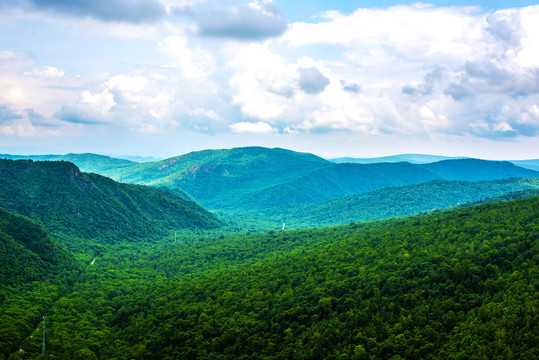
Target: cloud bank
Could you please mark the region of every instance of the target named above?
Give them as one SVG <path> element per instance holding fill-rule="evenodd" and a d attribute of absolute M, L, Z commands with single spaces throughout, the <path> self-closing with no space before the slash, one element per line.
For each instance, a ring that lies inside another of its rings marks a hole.
<path fill-rule="evenodd" d="M 415 138 L 466 137 L 502 140 L 539 136 L 539 6 L 485 12 L 476 7 L 438 7 L 422 4 L 372 9 L 358 9 L 351 13 L 327 12 L 311 22 L 287 23 L 278 4 L 264 0 L 224 7 L 211 3 L 184 1 L 182 7 L 159 1 L 112 1 L 106 3 L 79 0 L 74 2 L 34 0 L 18 10 L 28 13 L 43 12 L 78 18 L 92 17 L 104 30 L 114 22 L 125 22 L 143 30 L 147 23 L 161 23 L 154 40 L 155 56 L 160 59 L 159 65 L 133 67 L 126 72 L 76 75 L 51 63 L 43 63 L 29 52 L 0 49 L 0 131 L 4 134 L 19 135 L 84 133 L 85 129 L 108 128 L 140 133 L 167 133 L 185 130 L 208 134 L 318 134 L 341 133 Z M 51 20 L 50 26 L 59 26 Z"/>

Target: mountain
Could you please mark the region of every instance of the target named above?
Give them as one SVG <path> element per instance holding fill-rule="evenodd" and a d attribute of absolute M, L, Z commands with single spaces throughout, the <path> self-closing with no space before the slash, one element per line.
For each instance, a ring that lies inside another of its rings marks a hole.
<path fill-rule="evenodd" d="M 299 205 L 274 209 L 271 218 L 282 219 L 290 227 L 304 227 L 327 226 L 352 222 L 361 222 L 407 215 L 455 206 L 461 204 L 477 201 L 519 191 L 539 189 L 539 178 L 511 178 L 509 179 L 473 182 L 463 181 L 435 180 L 430 182 L 396 187 L 393 186 L 361 194 L 351 195 L 319 204 Z M 537 196 L 533 192 L 528 196 Z"/>
<path fill-rule="evenodd" d="M 58 298 L 71 290 L 82 268 L 74 256 L 48 236 L 46 232 L 41 226 L 27 218 L 6 211 L 0 208 L 0 323 L 2 327 L 0 334 L 0 359 L 8 358 L 9 354 L 20 349 L 20 345 L 26 337 L 30 336 L 36 325 L 44 314 Z"/>
<path fill-rule="evenodd" d="M 362 193 L 386 187 L 420 183 L 435 180 L 453 180 L 474 181 L 499 179 L 513 177 L 539 177 L 539 172 L 521 168 L 510 163 L 472 159 L 445 160 L 429 164 L 393 163 L 355 164 L 346 163 L 336 164 L 313 155 L 276 148 L 247 147 L 224 150 L 208 150 L 191 153 L 157 162 L 153 162 L 103 171 L 102 174 L 122 182 L 135 183 L 183 190 L 203 206 L 210 209 L 221 209 L 255 211 L 292 204 L 305 204 L 322 202 L 354 194 Z"/>
<path fill-rule="evenodd" d="M 434 155 L 418 154 L 399 154 L 401 155 L 396 155 L 380 157 L 368 158 L 355 158 L 347 157 L 328 159 L 331 161 L 337 163 L 357 163 L 361 164 L 384 163 L 407 162 L 418 164 L 422 164 L 435 162 L 443 160 L 454 159 L 461 159 L 466 157 L 451 157 Z"/>
<path fill-rule="evenodd" d="M 145 186 L 119 183 L 100 175 L 83 173 L 73 163 L 48 161 L 44 162 L 35 162 L 31 160 L 0 160 L 0 206 L 8 210 L 28 217 L 42 224 L 52 234 L 72 249 L 84 247 L 88 239 L 101 244 L 128 241 L 135 242 L 157 240 L 175 230 L 187 228 L 213 228 L 220 225 L 220 221 L 213 215 L 194 203 L 178 197 L 169 192 Z"/>
<path fill-rule="evenodd" d="M 437 180 L 449 180 L 470 181 L 491 180 L 515 177 L 539 177 L 539 172 L 521 168 L 508 162 L 501 162 L 472 159 L 458 159 L 456 160 L 446 160 L 428 164 L 394 163 L 359 164 L 335 164 L 331 166 L 316 170 L 293 181 L 268 188 L 255 194 L 242 203 L 243 207 L 255 206 L 259 208 L 266 208 L 297 204 L 317 203 L 339 198 L 350 195 L 363 193 L 391 186 L 398 186 L 422 183 Z"/>
<path fill-rule="evenodd" d="M 157 162 L 140 164 L 127 168 L 121 168 L 116 171 L 105 171 L 101 173 L 123 182 L 167 187 L 173 189 L 182 189 L 204 206 L 210 208 L 235 207 L 253 194 L 275 185 L 293 180 L 316 169 L 333 166 L 333 164 L 312 154 L 300 153 L 278 148 L 270 149 L 259 147 L 249 147 L 223 150 L 207 150 L 191 153 Z"/>

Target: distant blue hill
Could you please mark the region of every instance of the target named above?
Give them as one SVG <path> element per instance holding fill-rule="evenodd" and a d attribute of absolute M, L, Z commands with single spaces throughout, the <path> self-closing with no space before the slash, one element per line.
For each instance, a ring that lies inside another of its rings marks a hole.
<path fill-rule="evenodd" d="M 536 160 L 513 160 L 509 161 L 516 165 L 521 167 L 537 171 L 539 171 L 539 159 L 534 159 Z"/>
<path fill-rule="evenodd" d="M 343 157 L 339 158 L 329 159 L 329 161 L 336 163 L 357 163 L 362 164 L 383 163 L 387 163 L 408 162 L 416 164 L 422 164 L 435 162 L 444 160 L 453 159 L 463 159 L 467 157 L 451 157 L 435 155 L 421 154 L 400 154 L 390 156 L 367 158 L 361 158 Z"/>
<path fill-rule="evenodd" d="M 426 164 L 445 160 L 456 159 L 466 159 L 469 157 L 452 157 L 424 154 L 401 154 L 395 155 L 381 157 L 365 158 L 361 158 L 345 157 L 328 159 L 329 161 L 340 164 L 343 163 L 369 164 L 378 163 L 389 163 L 408 162 L 414 164 Z M 523 168 L 539 171 L 539 159 L 534 159 L 530 160 L 508 160 L 512 163 Z"/>

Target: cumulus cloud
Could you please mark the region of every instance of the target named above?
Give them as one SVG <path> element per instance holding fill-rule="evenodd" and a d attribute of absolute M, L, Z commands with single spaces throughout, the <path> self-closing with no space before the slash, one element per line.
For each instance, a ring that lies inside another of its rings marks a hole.
<path fill-rule="evenodd" d="M 262 40 L 282 35 L 287 28 L 287 23 L 279 6 L 270 0 L 255 0 L 246 5 L 240 4 L 232 8 L 219 8 L 206 6 L 177 8 L 173 13 L 192 19 L 196 25 L 199 35 L 206 37 L 227 38 L 243 41 Z"/>
<path fill-rule="evenodd" d="M 27 108 L 29 109 L 25 109 L 25 113 L 28 119 L 31 123 L 33 126 L 51 128 L 55 128 L 60 126 L 57 122 L 52 119 L 47 117 L 31 108 Z"/>
<path fill-rule="evenodd" d="M 239 133 L 243 133 L 264 134 L 271 133 L 275 131 L 270 125 L 264 122 L 258 122 L 254 123 L 248 122 L 239 122 L 230 125 L 229 127 L 232 132 Z"/>
<path fill-rule="evenodd" d="M 340 82 L 344 90 L 351 93 L 360 93 L 361 91 L 361 87 L 359 84 L 355 83 L 350 83 L 346 81 L 342 80 Z"/>
<path fill-rule="evenodd" d="M 467 84 L 463 83 L 450 83 L 446 89 L 443 91 L 444 95 L 451 96 L 454 100 L 459 101 L 472 97 L 473 97 L 474 93 L 471 88 Z"/>
<path fill-rule="evenodd" d="M 101 115 L 89 106 L 80 105 L 78 106 L 64 106 L 58 111 L 54 115 L 54 117 L 62 121 L 75 124 L 82 124 L 89 125 L 102 124 Z"/>
<path fill-rule="evenodd" d="M 178 35 L 172 35 L 167 37 L 158 43 L 159 50 L 171 57 L 173 61 L 167 65 L 169 66 L 182 69 L 184 76 L 190 78 L 199 78 L 207 76 L 212 70 L 214 66 L 212 54 L 208 51 L 201 48 L 190 46 L 187 37 Z"/>
<path fill-rule="evenodd" d="M 443 72 L 441 68 L 437 68 L 425 75 L 423 84 L 419 85 L 420 86 L 405 85 L 402 90 L 404 94 L 411 95 L 428 95 L 432 94 L 435 88 L 440 82 L 443 76 Z"/>
<path fill-rule="evenodd" d="M 104 1 L 82 0 L 30 0 L 30 2 L 36 9 L 46 10 L 78 17 L 89 17 L 108 22 L 123 22 L 139 24 L 140 23 L 149 23 L 159 21 L 165 17 L 167 13 L 165 6 L 158 1 L 152 0 L 112 0 Z"/>
<path fill-rule="evenodd" d="M 316 94 L 322 92 L 330 82 L 328 78 L 323 75 L 316 67 L 312 67 L 308 68 L 299 68 L 298 71 L 299 76 L 298 83 L 300 88 L 305 92 L 309 94 Z"/>
<path fill-rule="evenodd" d="M 10 121 L 21 118 L 21 115 L 18 114 L 7 106 L 5 105 L 0 105 L 0 123 L 4 123 Z"/>
<path fill-rule="evenodd" d="M 16 134 L 14 123 L 31 134 L 32 128 L 56 126 L 59 132 L 75 128 L 106 126 L 141 132 L 170 132 L 181 129 L 213 134 L 224 132 L 270 134 L 278 133 L 297 134 L 339 132 L 427 137 L 440 135 L 471 136 L 496 139 L 520 136 L 537 136 L 539 125 L 539 6 L 485 13 L 474 7 L 438 7 L 422 4 L 372 9 L 359 9 L 349 14 L 325 13 L 318 22 L 286 24 L 281 11 L 274 2 L 260 0 L 227 8 L 217 2 L 184 1 L 185 6 L 171 10 L 176 2 L 163 0 L 163 7 L 170 10 L 167 16 L 157 12 L 153 19 L 163 18 L 166 25 L 159 29 L 159 38 L 153 38 L 157 61 L 151 65 L 132 64 L 127 71 L 74 76 L 55 63 L 42 64 L 28 53 L 0 51 L 0 105 L 0 119 Z M 125 19 L 109 20 L 96 10 L 100 5 L 77 1 L 61 11 L 57 2 L 36 2 L 40 8 L 106 21 L 122 21 L 142 33 L 152 19 L 126 15 Z M 94 8 L 83 15 L 71 7 Z M 112 6 L 121 6 L 124 2 L 114 1 Z M 242 41 L 215 41 L 216 38 Z M 326 55 L 329 43 L 332 55 Z"/>

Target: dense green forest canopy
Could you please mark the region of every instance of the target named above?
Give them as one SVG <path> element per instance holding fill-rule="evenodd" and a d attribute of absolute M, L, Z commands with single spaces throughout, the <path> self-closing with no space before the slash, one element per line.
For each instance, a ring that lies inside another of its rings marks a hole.
<path fill-rule="evenodd" d="M 539 197 L 507 202 L 499 202 L 428 215 L 335 227 L 225 236 L 211 239 L 193 238 L 158 250 L 126 249 L 106 254 L 89 264 L 73 286 L 73 291 L 62 296 L 46 310 L 49 322 L 46 359 L 249 359 L 355 359 L 400 359 L 538 358 L 539 333 Z M 40 326 L 36 320 L 33 335 L 3 354 L 15 358 L 36 358 L 41 350 Z M 8 334 L 2 333 L 0 340 L 5 342 Z"/>
<path fill-rule="evenodd" d="M 352 221 L 361 222 L 408 215 L 456 206 L 519 191 L 539 189 L 539 178 L 509 178 L 509 179 L 485 181 L 459 181 L 437 180 L 425 183 L 409 185 L 388 187 L 361 194 L 352 195 L 322 203 L 303 205 L 291 205 L 284 207 L 276 208 L 266 212 L 266 218 L 284 221 L 289 228 L 331 226 L 331 225 L 346 224 Z M 527 195 L 523 193 L 523 197 Z"/>
<path fill-rule="evenodd" d="M 219 227 L 221 223 L 216 217 L 195 203 L 178 197 L 169 192 L 154 188 L 130 184 L 122 184 L 100 175 L 82 173 L 74 164 L 61 161 L 36 162 L 29 160 L 0 160 L 0 205 L 7 210 L 26 216 L 42 224 L 47 230 L 71 249 L 82 253 L 90 243 L 104 244 L 122 241 L 156 241 L 177 230 L 199 228 L 203 229 Z"/>
<path fill-rule="evenodd" d="M 73 285 L 81 267 L 75 257 L 52 239 L 48 235 L 41 226 L 27 218 L 0 209 L 0 359 L 14 351 L 32 331 L 35 325 L 47 308 L 49 310 L 54 302 Z"/>
<path fill-rule="evenodd" d="M 76 261 L 72 255 L 48 236 L 44 229 L 36 223 L 25 217 L 13 214 L 0 208 L 0 285 L 17 286 L 29 282 L 38 281 L 57 274 L 63 270 L 72 270 L 76 268 Z"/>

